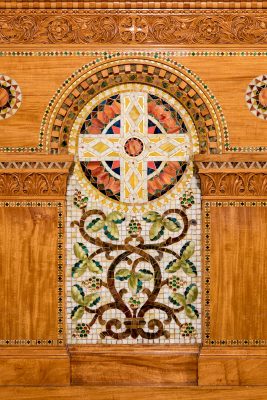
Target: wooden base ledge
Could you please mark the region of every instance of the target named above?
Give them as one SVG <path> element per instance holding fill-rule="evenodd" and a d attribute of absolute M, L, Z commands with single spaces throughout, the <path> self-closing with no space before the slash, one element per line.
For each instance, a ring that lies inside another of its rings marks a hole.
<path fill-rule="evenodd" d="M 71 383 L 75 385 L 113 385 L 124 386 L 129 385 L 160 386 L 183 385 L 196 385 L 199 347 L 197 346 L 179 346 L 173 345 L 167 346 L 163 345 L 139 346 L 97 346 L 70 346 L 69 349 L 71 361 Z"/>
<path fill-rule="evenodd" d="M 0 348 L 0 385 L 6 386 L 11 385 L 21 385 L 25 386 L 29 385 L 34 386 L 64 386 L 69 385 L 70 379 L 70 365 L 69 356 L 66 348 L 47 348 L 33 347 L 29 348 L 21 347 L 7 348 Z"/>
<path fill-rule="evenodd" d="M 202 348 L 199 359 L 198 370 L 199 378 L 198 385 L 215 385 L 217 386 L 223 385 L 266 385 L 267 381 L 267 348 L 260 347 L 248 348 L 241 348 L 226 347 L 221 349 L 213 348 Z"/>
<path fill-rule="evenodd" d="M 76 399 L 89 400 L 266 400 L 267 396 L 267 387 L 216 387 L 168 387 L 140 387 L 132 386 L 126 387 L 104 386 L 72 386 L 70 387 L 45 387 L 12 387 L 0 388 L 0 400 L 72 400 Z"/>

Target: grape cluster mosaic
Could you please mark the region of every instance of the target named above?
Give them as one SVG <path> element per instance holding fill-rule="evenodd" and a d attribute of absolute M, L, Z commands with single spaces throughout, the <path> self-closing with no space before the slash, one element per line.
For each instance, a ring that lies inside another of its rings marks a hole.
<path fill-rule="evenodd" d="M 190 117 L 172 97 L 145 85 L 127 85 L 127 87 L 119 86 L 105 92 L 96 101 L 85 106 L 71 135 L 76 141 L 76 165 L 68 186 L 67 255 L 69 276 L 68 281 L 68 343 L 194 343 L 200 341 L 200 307 L 201 303 L 200 282 L 200 192 L 197 178 L 193 175 L 192 156 L 198 149 L 197 135 Z"/>

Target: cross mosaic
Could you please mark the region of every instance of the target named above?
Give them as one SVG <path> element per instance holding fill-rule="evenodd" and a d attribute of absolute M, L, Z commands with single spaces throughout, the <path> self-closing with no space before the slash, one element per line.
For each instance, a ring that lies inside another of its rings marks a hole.
<path fill-rule="evenodd" d="M 76 165 L 68 187 L 67 248 L 68 276 L 68 343 L 194 343 L 200 341 L 200 194 L 197 178 L 193 174 L 192 155 L 198 151 L 198 140 L 193 121 L 187 112 L 176 99 L 159 89 L 143 84 L 118 85 L 99 94 L 82 109 L 73 126 L 70 141 L 75 144 Z"/>

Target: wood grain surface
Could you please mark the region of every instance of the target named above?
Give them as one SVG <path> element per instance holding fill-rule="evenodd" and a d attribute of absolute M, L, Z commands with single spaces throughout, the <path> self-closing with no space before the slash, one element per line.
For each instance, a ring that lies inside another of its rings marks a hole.
<path fill-rule="evenodd" d="M 72 400 L 76 398 L 81 398 L 85 400 L 137 400 L 193 400 L 259 400 L 266 400 L 267 394 L 267 387 L 226 387 L 222 388 L 202 387 L 174 387 L 170 388 L 132 387 L 123 388 L 106 386 L 98 387 L 80 387 L 75 386 L 63 388 L 47 388 L 43 387 L 37 388 L 0 388 L 0 400 L 8 400 L 12 399 L 21 400 Z"/>
<path fill-rule="evenodd" d="M 123 345 L 105 345 L 105 346 L 93 345 L 89 346 L 81 345 L 79 346 L 69 346 L 71 361 L 71 382 L 75 385 L 118 385 L 122 386 L 127 385 L 145 386 L 150 385 L 160 386 L 181 385 L 197 385 L 198 346 L 158 345 L 137 345 L 133 346 Z"/>
<path fill-rule="evenodd" d="M 66 348 L 52 347 L 21 347 L 5 347 L 0 348 L 0 385 L 14 385 L 30 386 L 37 385 L 60 386 L 64 386 L 69 385 L 70 379 L 70 363 L 68 354 Z M 1 397 L 1 388 L 0 390 L 0 399 Z"/>
<path fill-rule="evenodd" d="M 57 208 L 25 207 L 0 207 L 0 271 L 2 279 L 0 309 L 0 340 L 49 340 L 56 340 L 58 335 L 57 302 L 58 297 L 57 290 Z"/>
<path fill-rule="evenodd" d="M 266 225 L 267 207 L 243 207 L 211 207 L 211 275 L 210 327 L 210 339 L 215 340 L 248 340 L 267 339 L 266 315 L 267 293 L 265 280 L 267 241 Z"/>
<path fill-rule="evenodd" d="M 265 385 L 267 380 L 267 351 L 266 347 L 262 347 L 236 348 L 225 347 L 221 348 L 203 348 L 200 354 L 198 368 L 198 385 L 212 385 L 216 386 L 225 385 Z"/>

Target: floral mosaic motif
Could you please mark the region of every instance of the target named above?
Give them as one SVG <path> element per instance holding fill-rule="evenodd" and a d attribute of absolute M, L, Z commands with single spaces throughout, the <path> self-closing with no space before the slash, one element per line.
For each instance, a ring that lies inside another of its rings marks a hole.
<path fill-rule="evenodd" d="M 246 100 L 248 107 L 252 114 L 261 119 L 267 120 L 267 75 L 262 75 L 254 79 L 249 85 L 247 89 L 246 96 Z"/>
<path fill-rule="evenodd" d="M 10 117 L 15 114 L 18 110 L 21 104 L 22 100 L 22 96 L 21 91 L 19 86 L 15 80 L 5 75 L 0 74 L 0 120 L 6 119 Z"/>
<path fill-rule="evenodd" d="M 186 207 L 166 210 L 163 214 L 155 211 L 144 212 L 141 223 L 135 216 L 128 223 L 128 233 L 123 241 L 119 227 L 127 224 L 127 219 L 123 213 L 118 211 L 112 211 L 106 214 L 101 209 L 93 209 L 87 210 L 87 199 L 81 195 L 80 191 L 76 190 L 73 201 L 76 207 L 81 210 L 80 220 L 72 221 L 72 227 L 78 227 L 82 241 L 74 243 L 73 249 L 76 261 L 72 268 L 72 276 L 78 280 L 71 288 L 71 294 L 74 306 L 71 311 L 71 319 L 75 324 L 72 334 L 74 338 L 87 338 L 93 326 L 98 323 L 101 327 L 99 334 L 100 339 L 110 337 L 119 341 L 129 337 L 133 339 L 141 338 L 151 340 L 162 337 L 169 338 L 170 334 L 167 326 L 174 321 L 182 337 L 195 338 L 197 333 L 195 328 L 190 321 L 199 318 L 199 311 L 194 304 L 198 297 L 198 287 L 194 280 L 197 275 L 197 269 L 191 259 L 195 251 L 195 243 L 191 240 L 186 241 L 180 248 L 179 252 L 172 249 L 173 245 L 181 243 L 186 236 L 193 221 L 187 217 Z M 161 291 L 168 289 L 167 302 L 160 301 L 160 295 Z M 166 315 L 163 321 L 150 313 L 156 310 Z M 108 313 L 111 309 L 120 312 L 120 317 L 109 318 Z M 146 239 L 142 234 L 142 227 L 149 225 L 149 234 Z M 109 293 L 113 299 L 107 303 L 105 291 Z M 90 322 L 82 322 L 85 315 L 90 315 Z M 183 314 L 182 320 L 178 317 Z M 94 251 L 89 250 L 93 246 Z"/>
<path fill-rule="evenodd" d="M 188 163 L 187 153 L 188 141 L 188 130 L 181 116 L 175 108 L 164 100 L 156 95 L 144 92 L 132 91 L 108 97 L 100 102 L 88 115 L 81 128 L 79 140 L 79 155 L 81 168 L 89 182 L 104 195 L 118 201 L 137 203 L 142 203 L 159 198 L 175 186 L 179 181 L 187 169 Z"/>

